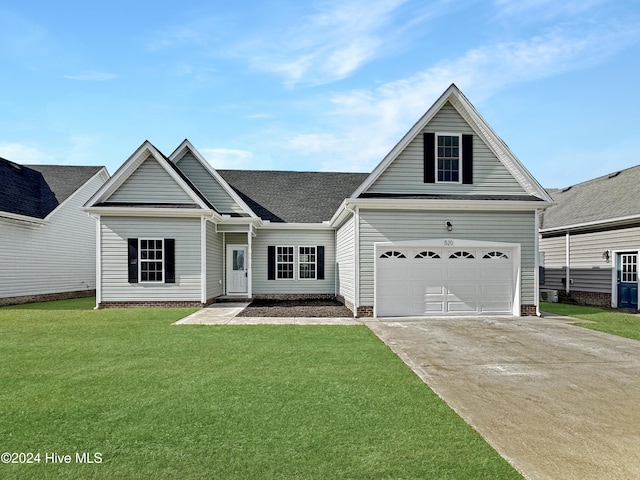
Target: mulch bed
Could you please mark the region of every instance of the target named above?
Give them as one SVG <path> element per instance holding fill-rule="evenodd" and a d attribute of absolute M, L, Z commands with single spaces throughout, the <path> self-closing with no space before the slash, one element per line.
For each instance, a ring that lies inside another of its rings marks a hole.
<path fill-rule="evenodd" d="M 278 300 L 256 299 L 237 316 L 240 317 L 315 317 L 328 318 L 353 317 L 353 313 L 341 303 L 335 300 L 327 299 L 287 300 Z"/>

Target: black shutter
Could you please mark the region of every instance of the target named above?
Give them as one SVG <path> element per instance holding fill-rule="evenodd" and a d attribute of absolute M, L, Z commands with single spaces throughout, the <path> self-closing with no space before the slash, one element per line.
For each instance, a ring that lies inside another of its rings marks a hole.
<path fill-rule="evenodd" d="M 276 280 L 276 246 L 268 246 L 268 280 Z"/>
<path fill-rule="evenodd" d="M 424 183 L 435 183 L 435 133 L 424 133 Z"/>
<path fill-rule="evenodd" d="M 317 279 L 320 280 L 324 280 L 325 278 L 324 263 L 324 250 L 325 250 L 324 246 L 318 246 L 316 247 L 317 251 L 316 250 L 317 258 Z"/>
<path fill-rule="evenodd" d="M 473 135 L 467 134 L 462 134 L 462 184 L 473 184 Z"/>
<path fill-rule="evenodd" d="M 138 283 L 138 238 L 128 238 L 128 283 Z"/>
<path fill-rule="evenodd" d="M 175 283 L 175 239 L 164 239 L 164 250 L 165 272 L 165 283 Z"/>

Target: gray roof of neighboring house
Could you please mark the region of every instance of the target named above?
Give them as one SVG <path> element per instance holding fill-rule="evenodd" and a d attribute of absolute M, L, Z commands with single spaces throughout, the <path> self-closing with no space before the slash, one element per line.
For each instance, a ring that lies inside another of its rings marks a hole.
<path fill-rule="evenodd" d="M 311 172 L 228 170 L 216 170 L 224 179 L 260 218 L 274 222 L 301 223 L 317 223 L 330 220 L 342 202 L 352 194 L 370 174 L 363 173 Z"/>
<path fill-rule="evenodd" d="M 544 210 L 540 228 L 543 229 L 555 228 L 585 223 L 604 221 L 640 214 L 640 166 L 636 166 L 600 177 L 563 189 L 547 189 L 549 193 L 557 204 Z"/>
<path fill-rule="evenodd" d="M 0 158 L 0 211 L 43 219 L 103 168 L 99 166 L 66 166 L 44 165 L 22 165 Z"/>

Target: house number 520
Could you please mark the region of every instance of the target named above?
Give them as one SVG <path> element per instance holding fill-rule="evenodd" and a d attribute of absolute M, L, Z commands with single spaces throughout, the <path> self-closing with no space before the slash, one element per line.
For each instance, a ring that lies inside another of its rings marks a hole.
<path fill-rule="evenodd" d="M 452 240 L 444 240 L 444 245 L 447 246 L 452 246 L 454 245 L 454 241 Z"/>

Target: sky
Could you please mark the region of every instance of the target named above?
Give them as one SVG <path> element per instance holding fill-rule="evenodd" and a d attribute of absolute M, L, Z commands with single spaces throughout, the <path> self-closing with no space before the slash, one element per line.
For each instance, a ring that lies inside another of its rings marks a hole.
<path fill-rule="evenodd" d="M 146 139 L 168 156 L 186 137 L 214 168 L 278 170 L 370 172 L 451 83 L 455 83 L 543 187 L 564 187 L 640 163 L 640 3 L 635 0 L 309 0 L 101 1 L 0 1 L 0 156 L 22 164 L 104 165 L 112 175 Z"/>

